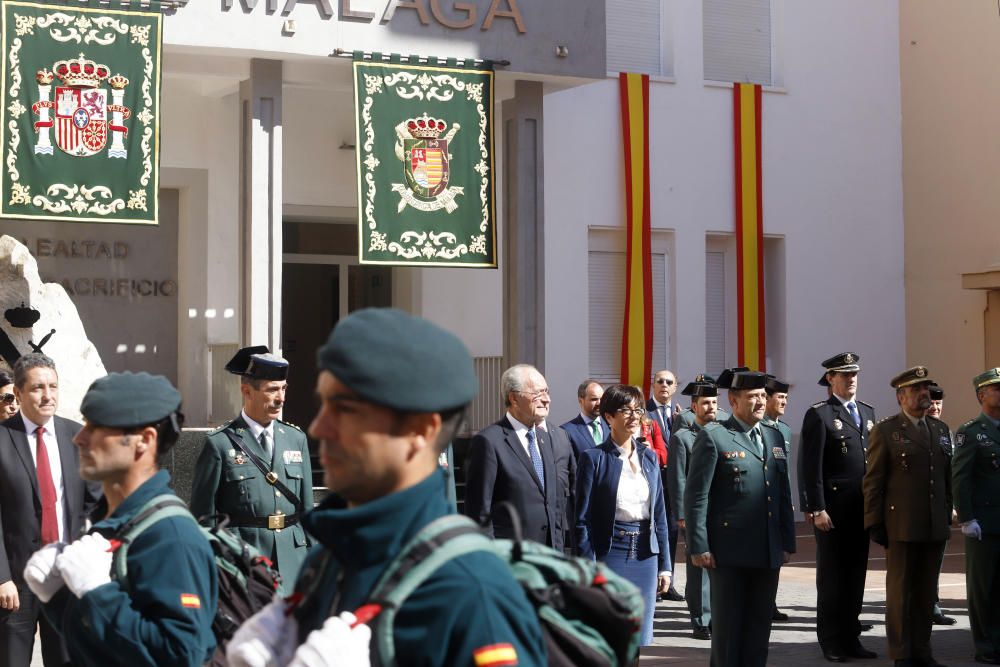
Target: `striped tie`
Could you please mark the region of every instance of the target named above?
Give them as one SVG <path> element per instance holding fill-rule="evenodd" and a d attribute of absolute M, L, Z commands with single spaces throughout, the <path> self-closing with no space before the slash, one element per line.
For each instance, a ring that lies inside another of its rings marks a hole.
<path fill-rule="evenodd" d="M 539 449 L 536 442 L 536 435 L 534 429 L 527 430 L 526 436 L 528 443 L 529 454 L 535 471 L 543 491 L 545 488 L 545 481 L 544 468 Z"/>

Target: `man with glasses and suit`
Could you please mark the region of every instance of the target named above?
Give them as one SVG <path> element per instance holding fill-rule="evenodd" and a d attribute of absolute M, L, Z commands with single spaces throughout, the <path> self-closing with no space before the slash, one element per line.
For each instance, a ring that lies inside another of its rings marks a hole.
<path fill-rule="evenodd" d="M 651 390 L 653 395 L 648 399 L 646 407 L 649 416 L 659 429 L 665 444 L 670 442 L 671 436 L 675 429 L 675 421 L 685 410 L 671 400 L 678 386 L 673 371 L 666 369 L 657 372 L 654 376 Z M 678 528 L 676 515 L 671 506 L 669 496 L 666 492 L 669 475 L 670 462 L 668 457 L 667 464 L 661 470 L 661 478 L 665 495 L 666 511 L 668 523 L 670 563 L 676 562 L 676 556 L 678 537 Z M 662 594 L 662 598 L 671 601 L 684 601 L 684 596 L 678 592 L 672 582 L 666 593 Z"/>
<path fill-rule="evenodd" d="M 547 428 L 545 420 L 549 413 L 550 399 L 548 385 L 543 375 L 534 366 L 519 364 L 505 370 L 501 377 L 501 389 L 507 410 L 504 418 L 479 432 L 470 442 L 466 471 L 465 514 L 486 526 L 488 535 L 499 538 L 513 538 L 511 522 L 506 513 L 493 514 L 493 509 L 502 502 L 510 502 L 519 514 L 525 538 L 563 551 L 569 526 L 567 509 L 573 506 L 576 464 L 569 438 L 561 428 Z"/>
<path fill-rule="evenodd" d="M 41 611 L 41 603 L 25 582 L 23 573 L 30 556 L 44 545 L 71 542 L 76 538 L 100 496 L 100 484 L 84 482 L 79 475 L 79 456 L 72 440 L 82 425 L 56 415 L 59 396 L 59 380 L 54 361 L 45 355 L 35 353 L 22 356 L 14 365 L 13 391 L 20 405 L 20 412 L 0 424 L 0 598 L 0 665 L 7 667 L 27 667 L 31 663 L 36 629 L 40 631 L 42 657 L 46 667 L 69 664 L 69 656 L 61 637 Z"/>

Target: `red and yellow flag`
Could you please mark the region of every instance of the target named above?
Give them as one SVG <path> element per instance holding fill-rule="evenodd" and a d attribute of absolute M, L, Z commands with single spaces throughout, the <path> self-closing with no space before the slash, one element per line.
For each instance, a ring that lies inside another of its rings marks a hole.
<path fill-rule="evenodd" d="M 621 383 L 641 386 L 645 396 L 649 392 L 653 337 L 652 281 L 651 262 L 649 150 L 649 79 L 647 75 L 621 73 L 619 79 L 624 151 L 626 222 L 626 274 L 622 346 Z"/>
<path fill-rule="evenodd" d="M 735 175 L 735 215 L 737 250 L 738 365 L 761 371 L 765 371 L 765 321 L 764 314 L 762 188 L 761 165 L 761 85 L 736 83 L 733 87 L 734 153 Z"/>

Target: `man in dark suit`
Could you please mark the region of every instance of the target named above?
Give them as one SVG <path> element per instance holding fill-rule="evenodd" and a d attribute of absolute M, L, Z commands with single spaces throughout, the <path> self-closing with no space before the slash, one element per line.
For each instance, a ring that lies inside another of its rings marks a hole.
<path fill-rule="evenodd" d="M 579 385 L 577 394 L 580 412 L 577 416 L 561 425 L 569 437 L 575 454 L 578 458 L 580 453 L 585 450 L 601 444 L 610 432 L 609 428 L 599 413 L 599 406 L 603 391 L 603 387 L 596 380 L 586 379 Z"/>
<path fill-rule="evenodd" d="M 774 428 L 759 423 L 764 416 L 766 375 L 754 372 L 735 373 L 728 394 L 733 416 L 726 423 L 708 422 L 697 436 L 691 451 L 684 502 L 689 554 L 694 564 L 709 570 L 711 582 L 712 633 L 711 663 L 712 667 L 765 667 L 779 570 L 796 548 L 787 454 L 781 434 Z"/>
<path fill-rule="evenodd" d="M 822 362 L 825 371 L 818 384 L 831 388 L 829 400 L 814 404 L 805 414 L 801 431 L 800 454 L 801 459 L 800 498 L 803 503 L 802 510 L 812 519 L 817 546 L 816 584 L 817 588 L 817 636 L 825 658 L 833 662 L 844 662 L 850 658 L 874 658 L 877 654 L 864 648 L 858 640 L 862 628 L 859 620 L 866 578 L 869 543 L 863 516 L 862 480 L 865 473 L 869 433 L 874 426 L 875 414 L 872 406 L 856 399 L 858 384 L 859 356 L 847 351 Z"/>
<path fill-rule="evenodd" d="M 575 458 L 565 453 L 572 448 L 564 431 L 557 428 L 546 429 L 544 425 L 549 411 L 550 399 L 547 382 L 538 370 L 529 365 L 522 364 L 506 369 L 501 378 L 501 388 L 507 408 L 505 417 L 477 434 L 470 443 L 466 471 L 465 513 L 476 521 L 484 523 L 489 534 L 498 538 L 513 537 L 510 519 L 505 512 L 493 513 L 494 506 L 502 502 L 510 502 L 519 514 L 524 537 L 560 550 L 564 549 L 567 524 L 567 509 L 571 503 L 575 471 Z"/>
<path fill-rule="evenodd" d="M 675 421 L 684 409 L 671 400 L 677 388 L 676 377 L 672 371 L 665 369 L 655 373 L 651 389 L 652 395 L 647 402 L 646 408 L 649 416 L 659 428 L 665 445 L 669 444 L 671 436 L 675 428 Z M 676 562 L 676 554 L 679 530 L 676 515 L 671 505 L 669 496 L 666 492 L 669 474 L 669 458 L 667 464 L 661 470 L 661 480 L 665 495 L 666 510 L 668 525 L 670 562 Z M 662 598 L 670 601 L 684 601 L 684 596 L 679 593 L 672 583 L 667 591 Z"/>
<path fill-rule="evenodd" d="M 69 664 L 69 657 L 61 638 L 41 612 L 41 604 L 25 583 L 23 573 L 27 561 L 34 552 L 46 544 L 73 541 L 100 494 L 99 485 L 84 482 L 79 476 L 78 451 L 71 440 L 82 425 L 55 415 L 59 392 L 58 377 L 54 362 L 42 353 L 21 356 L 14 368 L 15 393 L 20 404 L 20 412 L 0 424 L 0 597 L 0 663 L 6 667 L 28 667 L 31 662 L 36 628 L 40 627 L 43 660 L 46 667 Z"/>
<path fill-rule="evenodd" d="M 943 422 L 925 414 L 930 405 L 929 388 L 931 383 L 926 367 L 915 366 L 897 375 L 890 381 L 901 409 L 899 414 L 881 421 L 871 431 L 868 466 L 863 481 L 864 527 L 870 530 L 871 538 L 886 548 L 886 629 L 890 656 L 898 667 L 944 667 L 933 658 L 931 649 L 932 609 L 941 560 L 950 532 L 952 510 L 951 441 L 949 427 Z"/>

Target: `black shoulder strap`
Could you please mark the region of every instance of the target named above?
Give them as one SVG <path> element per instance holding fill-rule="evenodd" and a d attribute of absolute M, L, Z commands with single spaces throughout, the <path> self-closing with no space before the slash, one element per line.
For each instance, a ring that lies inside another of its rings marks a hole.
<path fill-rule="evenodd" d="M 304 507 L 302 502 L 294 492 L 290 490 L 266 464 L 261 458 L 251 451 L 247 449 L 241 439 L 227 429 L 225 433 L 235 447 L 249 458 L 264 476 L 266 481 L 273 486 L 285 496 L 296 508 L 296 512 L 302 513 Z"/>

